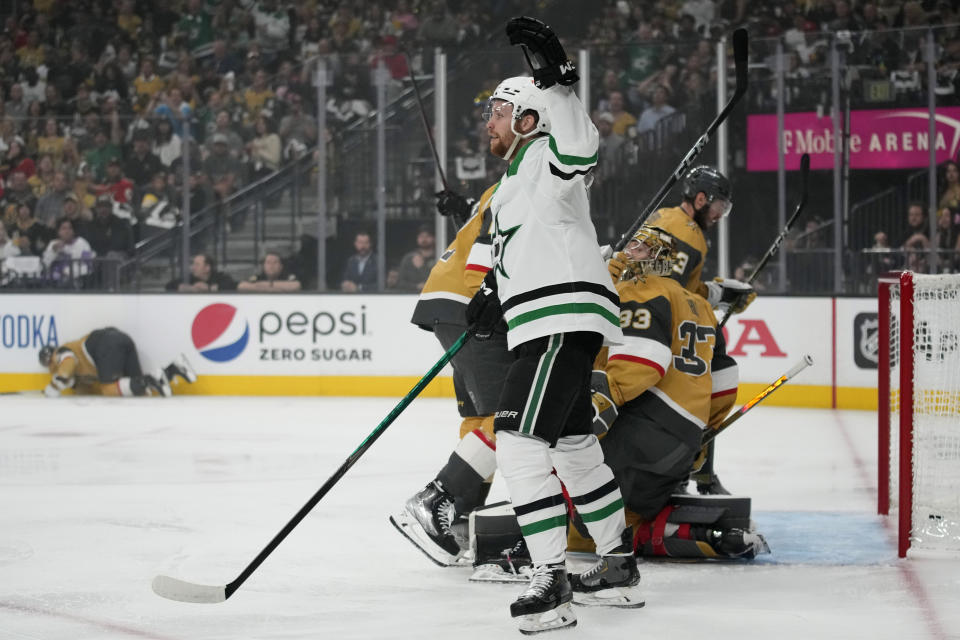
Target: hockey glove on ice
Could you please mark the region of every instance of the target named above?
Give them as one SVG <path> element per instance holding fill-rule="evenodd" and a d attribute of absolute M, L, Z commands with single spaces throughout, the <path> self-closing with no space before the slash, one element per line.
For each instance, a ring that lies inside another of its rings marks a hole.
<path fill-rule="evenodd" d="M 75 378 L 66 378 L 55 374 L 44 390 L 44 395 L 47 397 L 59 397 L 62 391 L 66 389 L 74 386 Z"/>
<path fill-rule="evenodd" d="M 593 433 L 599 437 L 606 433 L 618 416 L 618 409 L 612 398 L 612 394 L 609 388 L 609 383 L 605 370 L 594 370 L 591 375 L 592 402 L 594 410 L 594 416 L 592 424 Z"/>
<path fill-rule="evenodd" d="M 510 44 L 523 46 L 536 86 L 541 89 L 546 89 L 556 84 L 571 86 L 580 80 L 574 62 L 569 60 L 558 38 L 551 28 L 536 18 L 522 16 L 511 19 L 507 24 L 506 31 Z"/>
<path fill-rule="evenodd" d="M 485 277 L 479 289 L 468 305 L 466 311 L 466 318 L 469 329 L 477 340 L 486 340 L 490 338 L 498 324 L 502 320 L 503 313 L 497 293 L 495 273 L 491 270 Z"/>
<path fill-rule="evenodd" d="M 457 226 L 460 227 L 469 219 L 471 210 L 474 200 L 465 197 L 451 190 L 443 190 L 436 193 L 437 201 L 436 206 L 437 210 L 442 216 L 451 217 Z"/>
<path fill-rule="evenodd" d="M 757 296 L 753 288 L 748 284 L 737 280 L 717 277 L 713 282 L 704 283 L 708 289 L 708 295 L 707 300 L 714 308 L 718 308 L 727 313 L 742 313 Z"/>

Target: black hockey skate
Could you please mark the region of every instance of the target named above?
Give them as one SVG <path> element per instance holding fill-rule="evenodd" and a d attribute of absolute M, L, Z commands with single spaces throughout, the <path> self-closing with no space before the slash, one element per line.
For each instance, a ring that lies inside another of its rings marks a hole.
<path fill-rule="evenodd" d="M 719 477 L 715 473 L 708 476 L 694 476 L 697 482 L 697 490 L 700 495 L 731 495 L 730 491 L 725 488 L 720 481 Z"/>
<path fill-rule="evenodd" d="M 183 354 L 180 354 L 177 358 L 163 369 L 164 376 L 169 383 L 174 383 L 175 379 L 179 378 L 183 380 L 187 383 L 193 383 L 197 381 L 197 376 L 194 370 Z"/>
<path fill-rule="evenodd" d="M 439 482 L 434 480 L 422 490 L 406 501 L 404 508 L 400 513 L 390 516 L 390 522 L 412 543 L 435 563 L 441 566 L 451 566 L 457 564 L 458 559 L 463 555 L 463 548 L 458 540 L 454 497 L 443 489 Z"/>
<path fill-rule="evenodd" d="M 143 379 L 147 388 L 154 391 L 158 395 L 164 397 L 168 397 L 172 396 L 172 391 L 168 380 L 161 369 L 153 374 L 147 374 L 143 376 Z"/>
<path fill-rule="evenodd" d="M 628 537 L 630 532 L 629 527 L 624 533 L 625 542 L 607 554 L 600 557 L 594 566 L 581 574 L 570 574 L 570 581 L 574 596 L 573 600 L 575 604 L 589 606 L 610 606 L 622 608 L 641 608 L 645 603 L 641 596 L 639 587 L 640 577 L 632 546 L 632 537 Z"/>
<path fill-rule="evenodd" d="M 542 565 L 534 568 L 532 577 L 527 588 L 510 607 L 511 616 L 519 619 L 519 631 L 528 635 L 577 625 L 576 617 L 570 605 L 573 596 L 565 565 L 560 563 L 552 565 Z"/>
<path fill-rule="evenodd" d="M 709 530 L 707 536 L 708 542 L 719 554 L 731 558 L 752 559 L 761 554 L 770 553 L 770 549 L 764 537 L 758 533 L 736 528 L 725 530 Z"/>

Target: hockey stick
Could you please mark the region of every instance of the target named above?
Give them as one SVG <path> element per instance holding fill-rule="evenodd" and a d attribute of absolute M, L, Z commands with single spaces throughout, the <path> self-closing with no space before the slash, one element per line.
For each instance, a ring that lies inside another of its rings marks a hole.
<path fill-rule="evenodd" d="M 215 603 L 225 601 L 251 576 L 260 565 L 373 444 L 387 428 L 465 344 L 470 335 L 469 331 L 463 333 L 430 370 L 420 380 L 344 462 L 340 467 L 260 552 L 235 580 L 225 585 L 202 585 L 163 575 L 156 576 L 152 582 L 152 589 L 158 595 L 171 600 L 195 603 Z"/>
<path fill-rule="evenodd" d="M 801 158 L 801 164 L 800 168 L 801 172 L 802 189 L 800 199 L 793 212 L 780 233 L 775 239 L 753 271 L 747 280 L 747 284 L 752 284 L 769 261 L 778 251 L 783 241 L 790 230 L 793 224 L 805 207 L 807 200 L 807 188 L 810 159 L 808 154 L 804 153 Z M 723 328 L 729 318 L 733 314 L 727 313 L 718 325 L 718 330 Z"/>
<path fill-rule="evenodd" d="M 735 106 L 747 91 L 748 85 L 748 35 L 746 29 L 740 28 L 735 30 L 732 37 L 736 72 L 736 88 L 734 94 L 704 133 L 682 159 L 677 167 L 629 229 L 621 237 L 613 248 L 613 253 L 621 251 L 645 221 L 660 205 L 669 192 L 691 167 L 692 163 L 702 152 L 716 131 L 727 118 Z"/>
<path fill-rule="evenodd" d="M 784 374 L 777 379 L 746 403 L 738 410 L 729 416 L 715 429 L 710 430 L 702 437 L 702 445 L 706 445 L 713 441 L 720 433 L 728 428 L 757 404 L 807 367 L 813 364 L 813 358 L 809 355 L 804 355 L 803 358 Z"/>
<path fill-rule="evenodd" d="M 414 76 L 413 66 L 409 56 L 404 49 L 403 54 L 408 66 L 410 80 L 412 84 L 418 105 L 421 118 L 436 165 L 444 190 L 449 190 L 448 184 L 441 163 L 433 136 L 432 130 L 428 122 L 425 109 L 419 88 Z"/>

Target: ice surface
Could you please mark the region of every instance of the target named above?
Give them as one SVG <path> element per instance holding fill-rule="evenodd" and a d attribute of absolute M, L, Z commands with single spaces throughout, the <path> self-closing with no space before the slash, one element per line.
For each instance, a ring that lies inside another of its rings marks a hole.
<path fill-rule="evenodd" d="M 238 591 L 226 603 L 189 604 L 164 600 L 150 591 L 151 580 L 159 573 L 203 584 L 222 585 L 232 581 L 397 403 L 387 399 L 291 398 L 56 399 L 5 396 L 0 404 L 0 639 L 123 638 L 178 640 L 317 638 L 436 638 L 464 640 L 521 637 L 507 610 L 519 586 L 469 583 L 469 569 L 437 568 L 394 531 L 386 516 L 434 476 L 456 442 L 459 422 L 452 399 L 417 399 Z M 566 637 L 611 638 L 960 638 L 960 559 L 918 554 L 899 562 L 890 526 L 874 514 L 876 453 L 874 417 L 869 413 L 760 407 L 719 438 L 717 466 L 726 487 L 753 497 L 754 517 L 774 552 L 751 564 L 642 564 L 647 607 L 639 610 L 576 609 L 580 625 Z M 506 497 L 499 479 L 490 498 Z"/>

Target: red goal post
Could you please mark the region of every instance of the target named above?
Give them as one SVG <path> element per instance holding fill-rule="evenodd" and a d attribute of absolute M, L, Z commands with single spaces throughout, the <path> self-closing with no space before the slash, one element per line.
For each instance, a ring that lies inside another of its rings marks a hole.
<path fill-rule="evenodd" d="M 906 271 L 881 277 L 878 282 L 878 513 L 885 515 L 896 510 L 898 525 L 898 556 L 904 557 L 911 546 L 934 549 L 960 550 L 960 274 L 926 275 Z"/>

